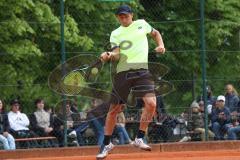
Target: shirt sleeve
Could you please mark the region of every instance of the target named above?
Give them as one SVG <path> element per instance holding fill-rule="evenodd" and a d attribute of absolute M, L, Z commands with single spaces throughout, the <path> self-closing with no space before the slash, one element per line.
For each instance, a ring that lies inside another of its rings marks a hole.
<path fill-rule="evenodd" d="M 147 34 L 151 33 L 153 29 L 151 25 L 144 20 L 143 19 L 143 24 L 145 31 L 146 35 Z"/>
<path fill-rule="evenodd" d="M 120 45 L 119 39 L 118 41 L 116 34 L 115 36 L 114 32 L 112 32 L 110 38 L 111 49 L 112 48 L 113 48 L 117 46 L 118 48 Z"/>

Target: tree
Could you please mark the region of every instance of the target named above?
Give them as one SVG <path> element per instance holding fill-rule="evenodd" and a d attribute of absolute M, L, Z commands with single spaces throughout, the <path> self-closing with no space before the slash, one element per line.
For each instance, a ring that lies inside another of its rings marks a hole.
<path fill-rule="evenodd" d="M 197 86 L 196 90 L 198 95 L 201 95 L 201 77 L 200 46 L 200 17 L 199 12 L 200 6 L 199 1 L 195 0 L 174 1 L 160 0 L 147 0 L 149 1 L 140 0 L 140 3 L 144 6 L 145 12 L 138 13 L 140 17 L 145 17 L 148 21 L 152 21 L 152 25 L 161 32 L 165 41 L 166 48 L 169 53 L 159 59 L 159 61 L 167 65 L 171 68 L 171 72 L 163 78 L 171 80 L 175 84 L 176 90 L 172 95 L 166 98 L 171 106 L 172 111 L 182 111 L 182 107 L 186 107 L 191 103 L 192 73 L 194 72 L 197 76 Z M 236 76 L 239 71 L 239 56 L 235 56 L 240 52 L 237 52 L 238 48 L 234 47 L 236 38 L 233 38 L 238 30 L 240 25 L 239 10 L 240 5 L 238 0 L 226 1 L 212 0 L 214 1 L 206 1 L 205 10 L 206 46 L 207 44 L 207 74 L 208 84 L 211 84 L 217 93 L 222 93 L 221 91 L 227 80 L 226 77 L 231 78 L 236 80 Z M 225 52 L 229 49 L 236 52 Z M 173 101 L 172 96 L 177 98 Z M 182 106 L 177 109 L 175 108 L 178 106 Z"/>

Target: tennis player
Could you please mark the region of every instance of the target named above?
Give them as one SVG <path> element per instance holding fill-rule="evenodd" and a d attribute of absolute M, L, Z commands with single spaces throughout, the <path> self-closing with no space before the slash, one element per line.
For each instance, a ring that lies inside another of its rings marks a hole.
<path fill-rule="evenodd" d="M 155 41 L 157 45 L 155 51 L 164 55 L 165 49 L 161 34 L 157 30 L 153 28 L 143 19 L 139 20 L 133 21 L 133 13 L 131 8 L 127 5 L 121 5 L 116 12 L 116 16 L 121 25 L 111 33 L 110 40 L 112 47 L 118 47 L 111 52 L 105 52 L 101 54 L 101 59 L 105 62 L 112 60 L 118 61 L 117 67 L 116 69 L 117 73 L 114 77 L 113 84 L 113 88 L 112 95 L 110 101 L 111 104 L 107 116 L 105 124 L 105 134 L 103 143 L 97 156 L 97 159 L 104 159 L 108 154 L 115 146 L 111 143 L 111 136 L 116 123 L 116 116 L 123 108 L 122 106 L 126 103 L 130 91 L 135 91 L 138 96 L 142 98 L 144 102 L 144 108 L 141 116 L 139 129 L 136 137 L 134 141 L 133 140 L 133 145 L 141 149 L 150 151 L 151 147 L 144 142 L 143 140 L 148 126 L 151 121 L 156 109 L 156 98 L 154 90 L 154 82 L 151 75 L 148 70 L 148 45 L 147 34 L 151 35 Z M 124 42 L 128 42 L 132 45 L 127 48 L 121 45 Z"/>

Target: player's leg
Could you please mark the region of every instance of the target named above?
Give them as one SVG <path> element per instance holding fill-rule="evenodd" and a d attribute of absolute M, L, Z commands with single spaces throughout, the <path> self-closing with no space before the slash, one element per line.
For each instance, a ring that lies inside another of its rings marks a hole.
<path fill-rule="evenodd" d="M 123 108 L 123 105 L 121 104 L 114 104 L 116 105 L 111 105 L 106 118 L 105 125 L 105 136 L 111 136 L 113 132 L 114 128 L 116 124 L 117 118 L 116 120 L 117 114 L 121 112 Z"/>
<path fill-rule="evenodd" d="M 102 159 L 106 157 L 109 151 L 113 149 L 114 146 L 113 145 L 110 141 L 113 130 L 116 124 L 116 120 L 117 114 L 121 112 L 123 108 L 123 104 L 126 103 L 128 95 L 129 95 L 131 83 L 130 81 L 126 79 L 126 74 L 125 72 L 121 72 L 116 75 L 115 75 L 113 83 L 113 90 L 112 92 L 110 101 L 112 105 L 111 105 L 109 110 L 107 114 L 105 125 L 105 134 L 103 144 L 100 149 L 100 151 L 98 155 L 97 154 L 97 159 Z"/>
<path fill-rule="evenodd" d="M 139 75 L 139 78 L 137 78 L 133 87 L 134 95 L 135 93 L 136 97 L 142 98 L 142 99 L 144 103 L 143 110 L 140 121 L 139 130 L 137 134 L 137 136 L 133 144 L 138 147 L 144 150 L 151 150 L 151 147 L 144 143 L 143 140 L 144 137 L 149 124 L 152 120 L 153 117 L 155 113 L 156 107 L 156 103 L 155 88 L 154 81 L 153 81 L 151 73 L 147 70 L 141 69 L 143 70 L 138 70 L 136 75 Z"/>
<path fill-rule="evenodd" d="M 139 130 L 141 130 L 145 132 L 146 132 L 148 126 L 150 122 L 151 122 L 156 110 L 156 98 L 154 94 L 151 93 L 147 94 L 144 98 L 143 96 L 144 106 L 143 111 L 141 116 Z"/>
<path fill-rule="evenodd" d="M 114 147 L 114 146 L 111 142 L 111 137 L 116 124 L 117 119 L 117 114 L 121 112 L 123 107 L 122 108 L 122 104 L 112 104 L 108 112 L 105 123 L 105 129 L 104 138 L 103 145 L 102 143 L 98 156 L 97 154 L 97 159 L 104 159 L 108 154 Z"/>
<path fill-rule="evenodd" d="M 156 107 L 156 99 L 155 94 L 151 93 L 147 93 L 143 98 L 144 104 L 144 108 L 141 116 L 139 130 L 136 138 L 134 142 L 134 145 L 144 150 L 151 150 L 151 147 L 144 143 L 143 139 L 147 130 L 149 124 L 152 120 L 153 117 L 155 113 Z"/>

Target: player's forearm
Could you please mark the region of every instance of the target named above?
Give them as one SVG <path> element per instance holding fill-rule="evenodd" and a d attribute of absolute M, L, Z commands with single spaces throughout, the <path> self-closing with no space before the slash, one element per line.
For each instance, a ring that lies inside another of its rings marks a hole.
<path fill-rule="evenodd" d="M 112 58 L 110 58 L 112 61 L 119 60 L 120 56 L 120 50 L 121 49 L 117 48 L 115 49 L 111 52 L 110 53 L 110 57 Z"/>
<path fill-rule="evenodd" d="M 152 32 L 152 34 L 151 34 L 157 45 L 158 46 L 160 46 L 164 48 L 164 45 L 162 37 L 159 31 L 158 31 L 154 29 Z"/>

